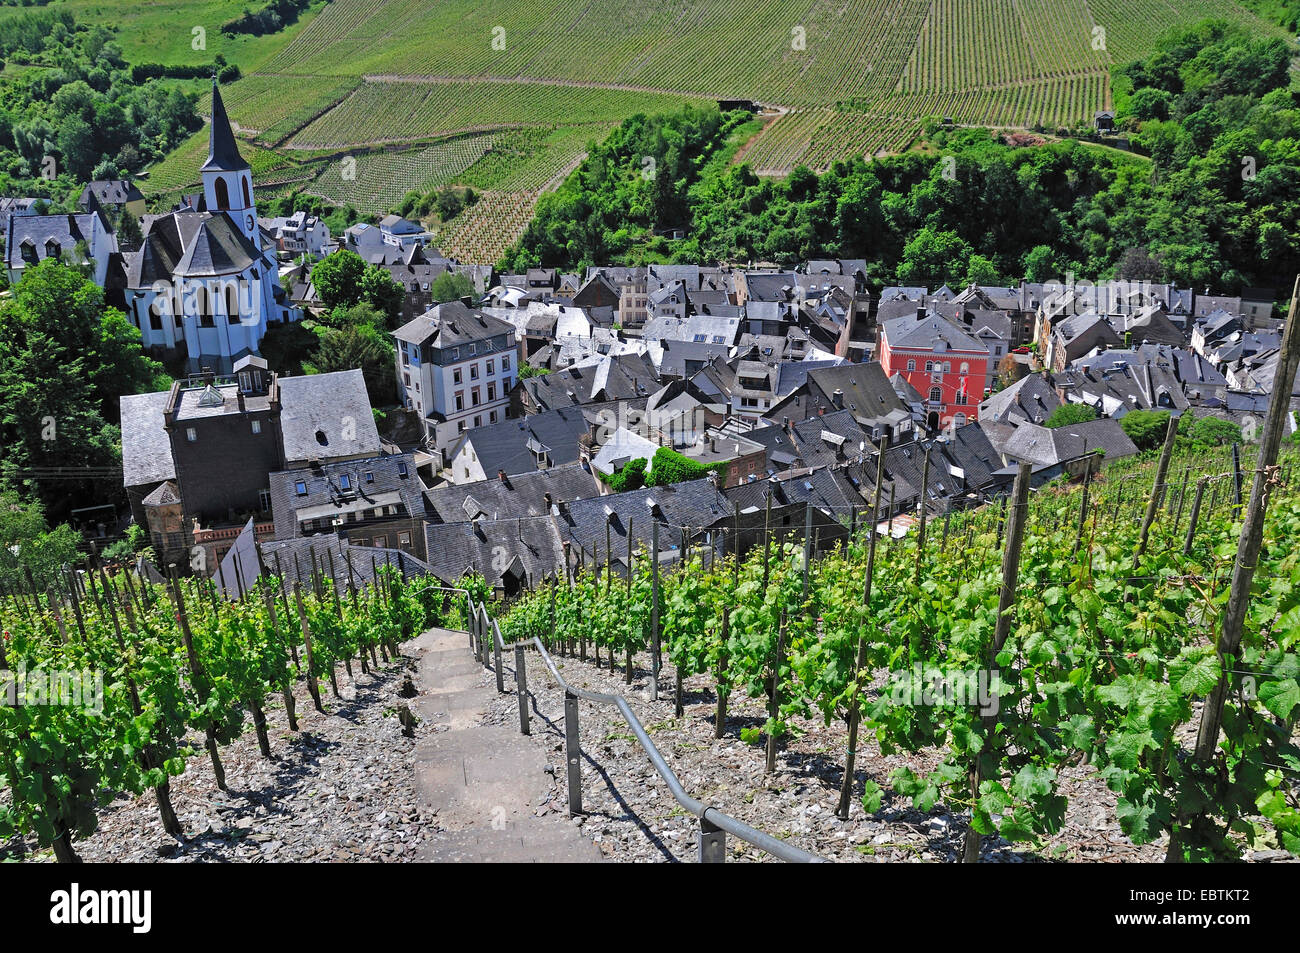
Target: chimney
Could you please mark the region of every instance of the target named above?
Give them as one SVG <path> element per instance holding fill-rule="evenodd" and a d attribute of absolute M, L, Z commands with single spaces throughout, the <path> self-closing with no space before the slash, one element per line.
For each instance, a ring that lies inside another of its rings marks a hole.
<path fill-rule="evenodd" d="M 238 410 L 241 414 L 245 412 L 246 409 L 245 404 L 245 396 L 242 390 L 237 393 Z"/>
<path fill-rule="evenodd" d="M 464 305 L 468 308 L 473 306 L 473 300 L 471 296 L 461 296 L 459 300 Z"/>
<path fill-rule="evenodd" d="M 832 404 L 838 409 L 842 409 L 844 405 L 844 395 L 842 390 L 837 388 L 832 395 Z"/>
<path fill-rule="evenodd" d="M 508 484 L 507 476 L 504 469 L 499 469 L 497 475 L 500 482 L 504 484 Z"/>
<path fill-rule="evenodd" d="M 825 412 L 825 407 L 824 406 L 818 408 L 818 415 L 819 417 L 824 416 Z"/>
<path fill-rule="evenodd" d="M 791 432 L 791 424 L 789 416 L 784 416 L 782 422 L 783 429 L 788 433 Z"/>
<path fill-rule="evenodd" d="M 203 366 L 201 369 L 201 377 L 203 385 L 212 385 L 215 381 L 215 376 L 213 370 L 210 366 Z"/>
<path fill-rule="evenodd" d="M 926 316 L 926 307 L 918 307 L 916 311 L 916 316 L 918 321 L 923 320 Z"/>
<path fill-rule="evenodd" d="M 547 514 L 549 515 L 553 505 L 553 499 L 551 494 L 548 492 L 544 494 L 544 506 Z"/>

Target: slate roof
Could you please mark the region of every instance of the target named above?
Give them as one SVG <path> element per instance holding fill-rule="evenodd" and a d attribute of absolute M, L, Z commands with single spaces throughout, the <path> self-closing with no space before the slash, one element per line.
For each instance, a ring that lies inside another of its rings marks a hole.
<path fill-rule="evenodd" d="M 1041 424 L 1061 405 L 1061 400 L 1052 386 L 1045 381 L 1041 375 L 1031 374 L 985 399 L 979 406 L 979 418 L 1000 421 L 1009 421 L 1015 419 Z"/>
<path fill-rule="evenodd" d="M 123 205 L 129 202 L 143 201 L 144 197 L 133 181 L 122 179 L 92 181 L 85 186 L 78 200 L 78 207 L 85 208 L 92 194 L 101 205 Z"/>
<path fill-rule="evenodd" d="M 1102 418 L 1092 421 L 1051 429 L 1027 423 L 1018 426 L 1005 443 L 1003 451 L 1007 457 L 1039 467 L 1050 466 L 1076 459 L 1100 447 L 1104 449 L 1106 462 L 1137 453 L 1137 448 L 1124 432 L 1118 421 L 1111 418 Z"/>
<path fill-rule="evenodd" d="M 361 459 L 328 463 L 316 468 L 308 467 L 271 473 L 269 483 L 276 538 L 291 538 L 301 535 L 301 511 L 312 510 L 311 519 L 342 517 L 350 513 L 364 515 L 379 505 L 391 505 L 395 494 L 406 511 L 396 516 L 385 516 L 383 520 L 424 516 L 423 486 L 417 474 L 411 453 Z M 344 474 L 351 480 L 351 489 L 343 489 L 340 479 Z M 301 481 L 307 490 L 306 495 L 299 495 L 294 486 Z M 373 519 L 366 517 L 348 525 L 361 525 Z M 402 477 L 400 469 L 405 463 L 406 475 Z"/>
<path fill-rule="evenodd" d="M 987 353 L 988 347 L 971 333 L 939 314 L 931 312 L 924 317 L 902 317 L 886 322 L 881 331 L 891 348 L 935 349 L 941 341 L 950 350 Z"/>
<path fill-rule="evenodd" d="M 217 83 L 214 77 L 212 89 L 212 112 L 210 129 L 208 157 L 201 167 L 201 171 L 236 171 L 250 168 L 239 152 Z"/>
<path fill-rule="evenodd" d="M 436 305 L 393 332 L 393 336 L 399 341 L 445 349 L 508 334 L 513 342 L 516 328 L 511 324 L 475 309 L 469 308 L 459 300 Z"/>
<path fill-rule="evenodd" d="M 170 398 L 169 390 L 152 393 L 119 396 L 121 426 L 123 482 L 126 487 L 140 486 L 176 478 L 176 469 L 172 458 L 169 436 L 164 426 L 166 409 Z"/>
<path fill-rule="evenodd" d="M 583 410 L 597 411 L 601 407 L 617 406 L 608 404 L 594 405 L 584 407 L 571 406 L 559 408 L 521 418 L 514 418 L 466 431 L 458 440 L 450 456 L 455 457 L 467 443 L 471 443 L 485 475 L 491 476 L 502 470 L 511 475 L 537 471 L 537 458 L 529 445 L 548 448 L 552 467 L 575 462 L 579 459 L 578 439 L 590 429 Z"/>
<path fill-rule="evenodd" d="M 556 373 L 524 379 L 520 383 L 534 407 L 541 411 L 550 410 L 601 401 L 632 399 L 646 396 L 658 388 L 658 374 L 651 359 L 646 354 L 626 354 L 618 356 L 603 356 L 598 362 L 570 367 Z"/>
<path fill-rule="evenodd" d="M 620 565 L 625 562 L 629 523 L 634 553 L 643 548 L 649 551 L 652 535 L 652 523 L 657 521 L 671 528 L 666 534 L 661 531 L 661 551 L 673 548 L 680 537 L 680 527 L 699 531 L 733 515 L 732 504 L 707 478 L 660 487 L 646 488 L 574 502 L 563 508 L 558 521 L 562 536 L 591 554 L 594 545 L 598 546 L 604 559 L 606 522 L 609 521 L 615 562 Z"/>
<path fill-rule="evenodd" d="M 469 573 L 478 572 L 494 587 L 501 587 L 503 578 L 509 572 L 523 583 L 534 584 L 563 567 L 563 553 L 560 534 L 550 520 L 545 518 L 482 520 L 471 523 L 425 523 L 425 539 L 431 572 L 445 583 L 455 583 Z"/>
<path fill-rule="evenodd" d="M 529 473 L 517 473 L 502 481 L 494 475 L 489 479 L 469 484 L 442 486 L 425 491 L 426 508 L 431 521 L 446 523 L 458 523 L 481 516 L 490 520 L 547 516 L 546 495 L 550 495 L 552 505 L 598 496 L 601 488 L 594 476 L 580 464 L 574 463 Z"/>
<path fill-rule="evenodd" d="M 5 248 L 6 264 L 16 268 L 24 265 L 20 247 L 29 241 L 34 247 L 38 260 L 46 258 L 46 244 L 52 240 L 60 246 L 60 253 L 72 253 L 78 241 L 91 242 L 94 231 L 93 218 L 100 213 L 90 212 L 81 214 L 13 215 L 9 217 L 6 231 Z M 110 233 L 108 237 L 109 248 L 99 250 L 101 254 L 106 250 L 111 252 L 116 250 L 116 241 Z M 103 231 L 108 231 L 105 225 Z"/>
<path fill-rule="evenodd" d="M 153 491 L 143 498 L 142 504 L 146 506 L 156 506 L 176 504 L 181 502 L 179 490 L 175 482 L 171 480 L 166 480 Z"/>
<path fill-rule="evenodd" d="M 243 271 L 260 258 L 260 252 L 235 224 L 225 212 L 216 214 L 206 213 L 193 213 L 204 216 L 174 269 L 174 274 L 185 277 L 203 277 L 235 274 Z"/>
<path fill-rule="evenodd" d="M 426 563 L 398 549 L 351 545 L 336 534 L 325 534 L 308 537 L 267 541 L 260 544 L 268 573 L 275 574 L 278 566 L 283 574 L 285 586 L 291 587 L 296 582 L 305 588 L 312 585 L 313 555 L 318 566 L 323 564 L 327 575 L 332 555 L 335 579 L 341 591 L 346 591 L 349 583 L 349 562 L 351 566 L 351 579 L 358 587 L 373 584 L 374 570 L 390 566 L 408 576 L 430 575 L 431 569 Z"/>
<path fill-rule="evenodd" d="M 282 408 L 281 423 L 285 459 L 289 462 L 350 456 L 377 456 L 380 451 L 380 442 L 361 369 L 352 369 L 324 374 L 279 378 Z M 318 438 L 317 433 L 324 434 L 324 443 Z"/>

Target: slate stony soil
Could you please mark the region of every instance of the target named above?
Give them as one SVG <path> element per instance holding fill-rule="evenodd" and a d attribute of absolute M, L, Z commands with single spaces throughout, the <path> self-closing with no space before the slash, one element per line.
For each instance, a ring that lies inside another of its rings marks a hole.
<path fill-rule="evenodd" d="M 800 723 L 800 734 L 782 745 L 775 774 L 764 773 L 764 746 L 740 741 L 740 729 L 761 726 L 766 719 L 762 700 L 732 695 L 724 738 L 714 739 L 715 697 L 707 675 L 684 680 L 684 716 L 676 718 L 672 696 L 673 670 L 666 662 L 659 701 L 651 701 L 649 671 L 635 666 L 633 684 L 626 685 L 621 660 L 614 672 L 574 659 L 560 658 L 564 677 L 581 688 L 624 695 L 688 793 L 767 833 L 837 862 L 956 862 L 965 836 L 965 817 L 940 805 L 927 814 L 889 793 L 888 778 L 898 767 L 909 766 L 917 773 L 932 769 L 939 759 L 934 752 L 883 756 L 873 738 L 861 738 L 855 799 L 847 822 L 835 816 L 848 733 L 842 724 Z M 611 861 L 696 861 L 698 821 L 678 806 L 616 709 L 580 702 L 584 816 L 575 819 Z M 986 839 L 982 861 L 1003 863 L 1084 862 L 1162 862 L 1164 843 L 1137 846 L 1127 839 L 1114 820 L 1115 796 L 1087 765 L 1066 770 L 1061 792 L 1070 799 L 1065 828 L 1045 842 L 1030 846 Z M 563 742 L 563 694 L 534 652 L 528 654 L 528 685 L 534 697 L 533 736 L 546 750 L 555 777 L 555 787 L 536 808 L 538 813 L 567 812 L 567 786 Z M 867 816 L 857 800 L 864 777 L 877 781 L 887 792 L 881 811 Z M 514 694 L 499 696 L 486 719 L 492 723 L 519 726 Z M 728 861 L 769 861 L 773 858 L 728 836 Z M 1261 861 L 1285 859 L 1283 851 L 1254 851 L 1246 859 Z M 507 687 L 513 689 L 513 655 L 507 655 Z"/>
<path fill-rule="evenodd" d="M 172 801 L 187 837 L 183 844 L 163 833 L 151 791 L 142 797 L 123 796 L 101 810 L 99 831 L 73 846 L 86 862 L 226 861 L 241 862 L 413 861 L 421 844 L 437 830 L 435 813 L 420 809 L 414 790 L 413 752 L 420 737 L 437 729 L 430 725 L 416 725 L 414 738 L 403 737 L 395 712 L 407 661 L 390 662 L 372 675 L 363 675 L 354 662 L 355 682 L 339 666 L 338 679 L 341 698 L 334 698 L 327 681 L 320 686 L 325 715 L 314 711 L 304 683 L 299 683 L 295 694 L 300 733 L 290 733 L 279 697 L 268 698 L 268 717 L 273 759 L 262 758 L 251 725 L 239 740 L 221 749 L 229 791 L 219 791 L 200 735 L 193 739 L 196 754 L 189 759 L 185 774 L 171 780 Z M 27 855 L 28 860 L 54 860 L 51 851 Z"/>

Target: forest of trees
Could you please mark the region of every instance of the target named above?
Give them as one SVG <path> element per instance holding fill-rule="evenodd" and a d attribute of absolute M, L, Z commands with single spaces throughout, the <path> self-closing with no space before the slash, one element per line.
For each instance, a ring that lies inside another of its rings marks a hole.
<path fill-rule="evenodd" d="M 0 30 L 0 59 L 43 68 L 6 76 L 0 86 L 0 194 L 45 197 L 65 206 L 78 195 L 85 181 L 137 173 L 166 154 L 202 125 L 192 95 L 153 78 L 136 83 L 111 30 L 101 25 L 92 28 L 79 24 L 67 10 L 41 8 L 7 14 Z"/>
<path fill-rule="evenodd" d="M 787 265 L 812 257 L 865 258 L 876 282 L 919 284 L 1045 280 L 1073 272 L 1082 278 L 1135 277 L 1233 291 L 1245 286 L 1288 286 L 1300 263 L 1300 102 L 1288 69 L 1295 50 L 1281 39 L 1257 39 L 1228 23 L 1208 22 L 1165 36 L 1150 57 L 1113 70 L 1117 119 L 1140 155 L 1073 141 L 1024 143 L 1024 137 L 993 137 L 986 130 L 929 128 L 929 150 L 866 161 L 837 162 L 822 175 L 799 167 L 785 180 L 757 177 L 748 166 L 712 160 L 726 154 L 728 136 L 748 115 L 691 110 L 669 117 L 635 117 L 597 148 L 556 193 L 539 203 L 535 219 L 501 263 L 512 271 L 535 265 L 575 268 L 608 262 L 683 261 L 761 261 Z M 684 227 L 686 238 L 672 242 L 651 233 L 661 226 Z"/>

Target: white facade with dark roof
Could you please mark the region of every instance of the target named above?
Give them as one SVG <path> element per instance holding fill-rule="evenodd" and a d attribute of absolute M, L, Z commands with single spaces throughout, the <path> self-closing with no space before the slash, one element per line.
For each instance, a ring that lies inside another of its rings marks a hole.
<path fill-rule="evenodd" d="M 218 89 L 214 84 L 209 156 L 200 169 L 204 187 L 201 198 L 162 216 L 146 216 L 142 223 L 143 241 L 139 251 L 123 255 L 126 274 L 125 298 L 130 318 L 140 330 L 145 348 L 161 355 L 184 354 L 192 374 L 208 366 L 218 373 L 229 373 L 238 358 L 256 353 L 270 323 L 297 320 L 302 313 L 289 304 L 279 283 L 275 244 L 258 225 L 250 169 L 239 153 Z"/>
<path fill-rule="evenodd" d="M 404 405 L 420 414 L 428 446 L 435 451 L 449 451 L 461 433 L 468 429 L 498 423 L 506 418 L 510 393 L 518 374 L 519 350 L 513 325 L 457 301 L 437 305 L 392 333 L 397 345 L 396 365 L 399 393 Z"/>

